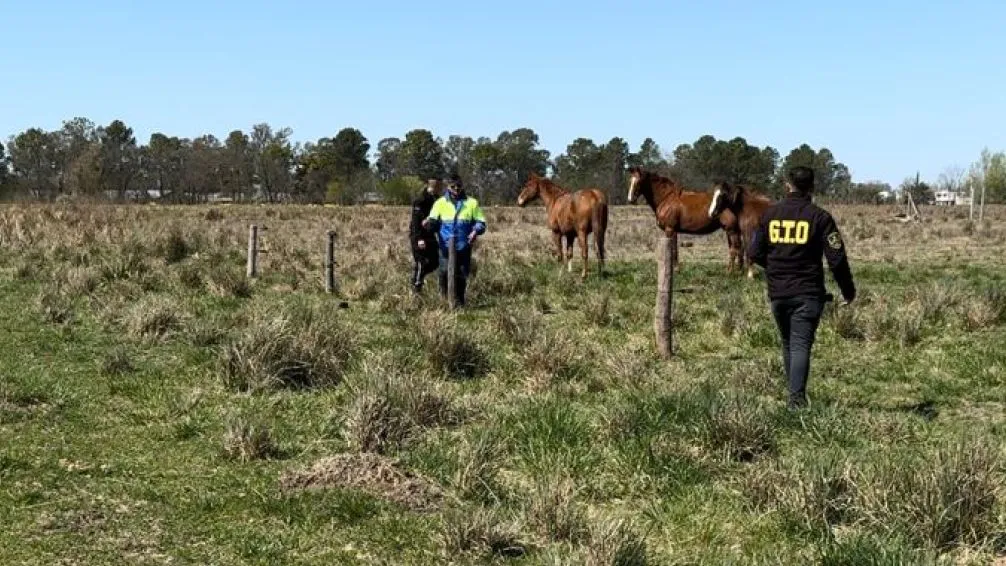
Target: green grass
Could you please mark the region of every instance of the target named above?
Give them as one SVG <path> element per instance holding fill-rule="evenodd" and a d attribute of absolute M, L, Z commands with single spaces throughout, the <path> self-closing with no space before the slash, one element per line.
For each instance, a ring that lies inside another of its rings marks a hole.
<path fill-rule="evenodd" d="M 655 356 L 652 331 L 655 268 L 649 260 L 610 260 L 608 278 L 567 276 L 549 259 L 482 258 L 467 311 L 451 315 L 431 296 L 415 301 L 405 291 L 408 265 L 403 255 L 350 265 L 341 274 L 339 298 L 320 293 L 313 256 L 293 252 L 251 285 L 242 279 L 240 255 L 225 253 L 215 238 L 170 228 L 142 252 L 130 242 L 71 249 L 15 251 L 0 261 L 0 348 L 0 555 L 4 564 L 435 564 L 985 564 L 1006 549 L 1006 427 L 1006 307 L 1001 266 L 853 261 L 862 300 L 846 311 L 830 306 L 819 332 L 809 388 L 812 406 L 803 413 L 789 414 L 775 333 L 761 282 L 723 276 L 723 263 L 687 259 L 675 285 L 695 292 L 675 296 L 676 358 L 665 363 Z M 284 478 L 335 456 L 357 465 L 316 478 L 317 488 L 284 487 Z"/>

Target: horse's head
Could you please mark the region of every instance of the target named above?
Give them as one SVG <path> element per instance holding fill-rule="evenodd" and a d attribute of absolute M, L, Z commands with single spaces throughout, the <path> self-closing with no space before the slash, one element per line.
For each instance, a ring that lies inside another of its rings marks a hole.
<path fill-rule="evenodd" d="M 522 207 L 538 198 L 541 192 L 541 185 L 544 179 L 532 171 L 529 177 L 517 199 L 517 205 Z"/>
<path fill-rule="evenodd" d="M 629 177 L 628 201 L 630 204 L 635 202 L 641 194 L 641 190 L 644 183 L 645 173 L 639 166 L 633 166 L 628 169 Z"/>
<path fill-rule="evenodd" d="M 741 193 L 741 186 L 725 182 L 719 182 L 714 185 L 712 193 L 712 199 L 708 213 L 710 218 L 714 218 L 720 215 L 725 209 L 730 208 L 737 204 Z"/>

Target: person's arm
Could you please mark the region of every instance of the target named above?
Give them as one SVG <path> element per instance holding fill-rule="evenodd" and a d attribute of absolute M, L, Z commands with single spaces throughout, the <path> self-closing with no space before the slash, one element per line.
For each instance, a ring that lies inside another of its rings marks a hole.
<path fill-rule="evenodd" d="M 486 219 L 482 210 L 477 201 L 475 200 L 473 214 L 474 224 L 472 233 L 468 238 L 473 241 L 475 237 L 483 235 L 486 231 L 487 227 Z"/>
<path fill-rule="evenodd" d="M 429 214 L 422 224 L 422 226 L 429 230 L 434 230 L 439 226 L 441 214 L 440 207 L 441 207 L 442 199 L 438 199 L 431 208 Z"/>
<path fill-rule="evenodd" d="M 856 290 L 843 239 L 839 230 L 831 214 L 825 213 L 823 218 L 821 235 L 824 239 L 823 246 L 825 256 L 833 276 L 840 289 L 845 301 L 850 303 L 855 299 Z"/>
<path fill-rule="evenodd" d="M 409 233 L 410 241 L 414 247 L 416 246 L 422 231 L 422 226 L 426 216 L 423 213 L 421 203 L 415 200 L 412 204 L 412 209 Z"/>
<path fill-rule="evenodd" d="M 768 248 L 768 243 L 765 217 L 763 216 L 753 234 L 752 240 L 749 244 L 747 252 L 750 261 L 764 268 L 766 268 Z"/>

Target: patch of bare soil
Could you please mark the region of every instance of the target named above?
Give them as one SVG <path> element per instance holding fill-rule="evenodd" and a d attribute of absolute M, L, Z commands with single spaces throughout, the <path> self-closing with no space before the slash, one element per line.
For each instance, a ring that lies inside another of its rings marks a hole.
<path fill-rule="evenodd" d="M 443 490 L 432 482 L 400 467 L 394 459 L 373 453 L 345 453 L 319 460 L 307 469 L 286 472 L 279 481 L 283 490 L 302 489 L 346 488 L 360 490 L 374 496 L 394 502 L 415 511 L 431 511 L 437 509 L 443 498 Z"/>

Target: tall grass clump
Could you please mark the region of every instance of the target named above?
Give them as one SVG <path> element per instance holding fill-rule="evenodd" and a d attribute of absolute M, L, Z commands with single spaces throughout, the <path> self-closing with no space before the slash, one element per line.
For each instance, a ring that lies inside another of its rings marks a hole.
<path fill-rule="evenodd" d="M 908 538 L 917 545 L 944 551 L 958 545 L 982 545 L 1002 541 L 1005 526 L 999 513 L 1006 483 L 1003 457 L 993 445 L 977 442 L 958 442 L 939 446 L 936 450 L 890 457 L 877 461 L 862 474 L 856 498 L 856 511 L 862 523 L 870 529 Z"/>
<path fill-rule="evenodd" d="M 128 333 L 137 338 L 163 338 L 179 328 L 187 316 L 181 304 L 169 297 L 157 296 L 146 296 L 128 307 L 123 317 L 123 323 Z"/>
<path fill-rule="evenodd" d="M 290 310 L 274 314 L 262 313 L 235 339 L 223 348 L 220 358 L 220 373 L 224 382 L 229 388 L 241 391 L 256 391 L 278 388 L 312 388 L 336 385 L 341 382 L 357 341 L 356 336 L 337 316 L 329 316 L 302 310 Z"/>
<path fill-rule="evenodd" d="M 420 326 L 420 335 L 425 356 L 436 372 L 448 379 L 455 380 L 471 380 L 482 376 L 489 370 L 489 358 L 485 351 L 473 338 L 473 332 L 464 330 L 452 315 L 433 313 L 428 317 L 423 319 Z"/>
<path fill-rule="evenodd" d="M 434 384 L 406 371 L 400 364 L 379 360 L 375 362 L 365 362 L 360 379 L 348 385 L 353 391 L 353 396 L 342 422 L 342 434 L 352 449 L 363 452 L 387 453 L 396 449 L 418 431 L 425 428 L 458 423 L 462 417 L 446 395 L 436 390 Z"/>

